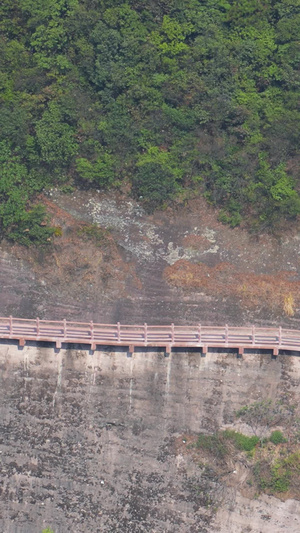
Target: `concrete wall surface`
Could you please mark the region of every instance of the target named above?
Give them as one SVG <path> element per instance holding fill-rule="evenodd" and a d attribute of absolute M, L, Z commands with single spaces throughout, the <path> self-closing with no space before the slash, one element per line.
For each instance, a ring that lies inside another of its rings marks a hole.
<path fill-rule="evenodd" d="M 293 500 L 281 501 L 273 497 L 263 496 L 254 501 L 241 496 L 237 487 L 224 496 L 222 505 L 217 509 L 207 503 L 205 491 L 215 494 L 221 489 L 218 481 L 211 480 L 207 485 L 201 477 L 198 464 L 187 454 L 179 454 L 176 442 L 188 435 L 203 431 L 211 432 L 233 424 L 235 409 L 261 398 L 291 398 L 299 402 L 300 358 L 282 355 L 273 360 L 269 354 L 245 354 L 241 360 L 233 353 L 208 353 L 205 358 L 196 352 L 175 352 L 167 359 L 161 351 L 136 352 L 130 359 L 125 351 L 96 351 L 93 355 L 86 350 L 76 347 L 56 353 L 52 347 L 26 346 L 21 350 L 16 345 L 1 343 L 0 348 L 0 448 L 1 472 L 0 531 L 4 533 L 40 533 L 47 525 L 57 533 L 113 533 L 173 533 L 220 532 L 224 533 L 300 531 L 300 504 Z"/>

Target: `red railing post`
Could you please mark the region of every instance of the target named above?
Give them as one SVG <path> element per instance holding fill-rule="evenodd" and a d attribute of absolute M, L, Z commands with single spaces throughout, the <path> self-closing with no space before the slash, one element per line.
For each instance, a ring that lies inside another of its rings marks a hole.
<path fill-rule="evenodd" d="M 282 328 L 283 327 L 279 326 L 278 337 L 278 342 L 279 346 L 281 346 L 282 338 Z"/>
<path fill-rule="evenodd" d="M 174 323 L 172 323 L 171 326 L 171 340 L 173 344 L 175 340 L 174 327 Z"/>
<path fill-rule="evenodd" d="M 146 345 L 147 343 L 147 339 L 148 341 L 147 336 L 147 332 L 148 334 L 147 329 L 147 323 L 144 323 L 144 341 Z"/>
<path fill-rule="evenodd" d="M 92 320 L 90 323 L 90 332 L 91 340 L 95 339 L 94 338 L 94 325 Z"/>
<path fill-rule="evenodd" d="M 226 323 L 225 328 L 225 343 L 227 347 L 228 344 L 228 326 Z"/>
<path fill-rule="evenodd" d="M 36 319 L 36 335 L 39 336 L 40 332 L 40 321 L 38 317 Z"/>
<path fill-rule="evenodd" d="M 117 331 L 118 343 L 122 342 L 121 341 L 121 337 L 120 326 L 120 322 L 117 322 Z"/>
<path fill-rule="evenodd" d="M 198 342 L 201 343 L 201 324 L 199 324 L 198 327 Z"/>
<path fill-rule="evenodd" d="M 11 314 L 9 317 L 9 335 L 11 336 L 13 333 L 13 318 Z"/>
<path fill-rule="evenodd" d="M 255 327 L 256 326 L 252 325 L 252 345 L 255 345 Z"/>

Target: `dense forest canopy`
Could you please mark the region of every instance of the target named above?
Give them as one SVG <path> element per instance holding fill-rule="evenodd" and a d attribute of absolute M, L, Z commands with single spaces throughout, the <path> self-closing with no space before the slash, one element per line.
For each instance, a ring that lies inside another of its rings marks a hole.
<path fill-rule="evenodd" d="M 100 188 L 120 187 L 123 181 L 131 184 L 131 193 L 152 209 L 190 191 L 203 195 L 212 203 L 221 207 L 220 219 L 234 226 L 245 220 L 252 228 L 273 227 L 283 219 L 296 217 L 300 210 L 299 188 L 300 90 L 300 0 L 129 0 L 123 3 L 115 0 L 1 0 L 0 23 L 0 227 L 2 234 L 24 243 L 47 241 L 52 230 L 46 226 L 43 207 L 35 203 L 36 195 L 47 186 L 70 184 Z"/>

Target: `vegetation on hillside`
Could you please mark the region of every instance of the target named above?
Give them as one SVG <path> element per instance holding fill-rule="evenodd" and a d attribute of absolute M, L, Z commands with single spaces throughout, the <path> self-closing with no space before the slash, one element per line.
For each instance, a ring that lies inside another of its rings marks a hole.
<path fill-rule="evenodd" d="M 236 470 L 242 465 L 246 473 L 246 483 L 250 492 L 255 497 L 261 492 L 277 495 L 288 492 L 296 498 L 300 498 L 300 475 L 299 420 L 296 414 L 296 407 L 269 400 L 264 400 L 245 406 L 236 413 L 237 418 L 241 418 L 253 435 L 249 436 L 231 429 L 221 430 L 213 434 L 199 434 L 194 447 L 200 451 L 203 460 L 199 466 L 211 464 L 210 458 L 216 466 L 219 476 L 223 477 L 227 473 L 233 473 L 228 467 L 234 463 Z M 280 424 L 284 432 L 278 429 L 270 430 Z"/>
<path fill-rule="evenodd" d="M 124 182 L 131 184 L 132 194 L 143 202 L 147 209 L 154 209 L 179 195 L 202 194 L 213 204 L 221 207 L 220 218 L 233 226 L 245 219 L 252 228 L 274 227 L 283 219 L 296 217 L 300 210 L 298 167 L 300 131 L 299 89 L 300 79 L 300 0 L 138 0 L 117 3 L 108 0 L 3 0 L 0 9 L 0 227 L 1 234 L 24 243 L 47 241 L 52 231 L 44 223 L 46 215 L 42 206 L 36 206 L 36 197 L 43 188 L 55 185 L 104 188 L 118 187 Z"/>

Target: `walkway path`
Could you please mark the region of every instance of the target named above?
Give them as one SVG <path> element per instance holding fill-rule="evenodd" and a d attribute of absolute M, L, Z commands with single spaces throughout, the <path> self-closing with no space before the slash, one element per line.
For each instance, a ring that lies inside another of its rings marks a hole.
<path fill-rule="evenodd" d="M 171 352 L 172 347 L 186 348 L 191 347 L 201 348 L 203 353 L 207 352 L 208 348 L 236 348 L 241 355 L 245 349 L 270 349 L 274 355 L 278 355 L 279 350 L 300 351 L 300 331 L 278 328 L 247 327 L 211 326 L 178 326 L 173 324 L 165 326 L 153 325 L 141 325 L 101 324 L 65 321 L 49 321 L 37 319 L 24 319 L 9 317 L 0 317 L 0 339 L 13 339 L 18 340 L 20 346 L 24 346 L 27 341 L 45 341 L 55 343 L 56 348 L 61 348 L 62 343 L 77 343 L 90 345 L 92 351 L 98 346 L 108 345 L 129 347 L 129 352 L 133 352 L 135 347 L 164 347 L 167 353 Z"/>

